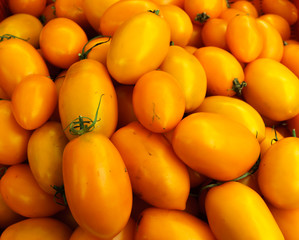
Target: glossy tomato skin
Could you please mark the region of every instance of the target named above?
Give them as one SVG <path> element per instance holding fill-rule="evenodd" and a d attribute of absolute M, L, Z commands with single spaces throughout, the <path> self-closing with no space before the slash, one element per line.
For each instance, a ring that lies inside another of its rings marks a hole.
<path fill-rule="evenodd" d="M 299 79 L 298 61 L 296 61 L 296 56 L 298 56 L 299 52 L 299 45 L 295 44 L 287 44 L 284 46 L 283 55 L 281 61 L 281 63 L 291 70 Z"/>
<path fill-rule="evenodd" d="M 66 145 L 63 155 L 63 178 L 66 197 L 70 210 L 74 218 L 83 229 L 100 238 L 111 238 L 117 235 L 125 226 L 130 216 L 132 205 L 132 189 L 127 169 L 120 154 L 108 137 L 96 132 L 88 132 L 79 137 L 72 140 Z"/>
<path fill-rule="evenodd" d="M 253 3 L 250 1 L 240 0 L 242 1 L 237 1 L 230 4 L 230 7 L 236 9 L 238 9 L 254 17 L 255 18 L 259 17 L 257 16 L 259 15 L 257 10 Z"/>
<path fill-rule="evenodd" d="M 299 169 L 298 160 L 299 156 L 298 152 L 299 146 L 299 140 L 294 137 L 287 137 L 280 140 L 271 146 L 264 155 L 261 159 L 260 166 L 258 172 L 258 181 L 261 192 L 266 200 L 275 207 L 285 209 L 293 209 L 298 208 L 299 204 L 298 191 L 298 183 L 299 179 L 298 175 Z"/>
<path fill-rule="evenodd" d="M 0 129 L 3 134 L 0 135 L 0 164 L 11 165 L 23 162 L 27 159 L 27 145 L 32 131 L 26 130 L 19 125 L 16 121 L 13 115 L 12 110 L 12 106 L 11 101 L 7 100 L 0 100 L 0 118 L 2 119 L 2 123 Z"/>
<path fill-rule="evenodd" d="M 299 103 L 298 99 L 299 93 L 299 81 L 295 74 L 289 69 L 281 63 L 269 58 L 260 58 L 248 64 L 244 69 L 245 75 L 245 80 L 247 85 L 242 91 L 244 99 L 262 115 L 272 120 L 279 121 L 283 121 L 293 117 L 299 113 Z"/>
<path fill-rule="evenodd" d="M 265 137 L 265 125 L 263 120 L 259 113 L 252 107 L 244 101 L 240 99 L 224 96 L 210 96 L 205 98 L 203 102 L 194 112 L 212 112 L 222 114 L 229 118 L 238 122 L 246 126 L 257 139 L 260 143 Z"/>
<path fill-rule="evenodd" d="M 61 222 L 52 218 L 48 217 L 49 218 L 29 218 L 16 223 L 12 225 L 5 229 L 1 235 L 1 240 L 14 240 L 29 239 L 36 240 L 40 239 L 49 240 L 68 240 L 71 235 L 72 231 L 68 226 Z"/>
<path fill-rule="evenodd" d="M 53 195 L 48 194 L 41 189 L 36 181 L 33 176 L 30 168 L 28 164 L 24 163 L 10 166 L 7 170 L 1 180 L 1 193 L 5 202 L 12 210 L 21 215 L 25 217 L 48 217 L 64 209 L 64 206 L 60 205 L 53 200 Z"/>
<path fill-rule="evenodd" d="M 155 13 L 149 12 L 140 13 L 132 17 L 118 28 L 118 30 L 114 33 L 107 56 L 107 68 L 112 77 L 118 82 L 124 84 L 135 84 L 138 78 L 142 76 L 146 72 L 157 69 L 165 57 L 169 48 L 170 40 L 170 28 L 165 19 Z"/>
<path fill-rule="evenodd" d="M 59 110 L 62 126 L 68 139 L 72 139 L 76 137 L 76 135 L 72 135 L 69 130 L 69 124 L 80 116 L 85 117 L 84 121 L 88 117 L 92 121 L 95 119 L 98 106 L 99 108 L 94 130 L 110 137 L 116 128 L 117 120 L 117 98 L 112 81 L 104 65 L 92 59 L 84 59 L 72 65 L 67 72 L 59 93 Z"/>
<path fill-rule="evenodd" d="M 46 6 L 46 1 L 48 0 L 8 0 L 8 6 L 12 14 L 21 13 L 25 13 L 30 14 L 36 17 L 39 17 L 43 11 Z"/>
<path fill-rule="evenodd" d="M 40 74 L 45 76 L 49 76 L 49 72 L 46 64 L 44 60 L 35 48 L 29 43 L 23 40 L 17 39 L 8 39 L 10 40 L 0 42 L 0 85 L 10 98 L 17 84 L 26 76 L 32 74 Z"/>
<path fill-rule="evenodd" d="M 119 151 L 126 165 L 131 181 L 133 190 L 135 194 L 148 203 L 154 206 L 162 208 L 184 210 L 190 189 L 190 182 L 188 172 L 186 167 L 174 153 L 169 143 L 162 134 L 152 132 L 143 127 L 141 124 L 135 121 L 119 129 L 112 135 L 111 140 Z"/>
<path fill-rule="evenodd" d="M 199 112 L 190 114 L 181 121 L 174 130 L 172 141 L 173 148 L 178 157 L 187 165 L 198 172 L 210 178 L 222 181 L 231 180 L 240 176 L 249 170 L 257 160 L 260 152 L 259 142 L 256 138 L 245 126 L 218 113 Z"/>
<path fill-rule="evenodd" d="M 205 207 L 208 220 L 211 229 L 217 239 L 222 240 L 237 240 L 242 239 L 247 240 L 254 239 L 259 240 L 266 239 L 285 240 L 275 220 L 266 204 L 260 195 L 250 188 L 238 182 L 227 182 L 219 186 L 214 187 L 208 190 L 205 202 Z"/>
<path fill-rule="evenodd" d="M 161 209 L 152 207 L 145 210 L 140 214 L 135 237 L 136 240 L 154 239 L 159 240 L 177 240 L 181 239 L 190 240 L 198 240 L 202 239 L 209 240 L 216 240 L 207 223 L 200 219 L 188 213 L 182 211 L 176 210 Z"/>

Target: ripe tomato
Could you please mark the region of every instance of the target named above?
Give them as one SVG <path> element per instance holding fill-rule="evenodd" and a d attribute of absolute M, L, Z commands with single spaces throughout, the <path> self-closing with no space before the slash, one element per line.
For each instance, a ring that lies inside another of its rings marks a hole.
<path fill-rule="evenodd" d="M 143 211 L 140 215 L 137 225 L 137 229 L 135 237 L 135 240 L 153 239 L 160 240 L 177 240 L 181 239 L 190 240 L 199 240 L 203 239 L 208 240 L 214 240 L 216 239 L 212 233 L 207 223 L 200 219 L 186 212 L 177 210 L 171 210 L 155 208 L 148 208 Z"/>
<path fill-rule="evenodd" d="M 94 130 L 110 137 L 116 128 L 118 111 L 117 106 L 117 98 L 112 81 L 104 65 L 92 59 L 84 59 L 72 65 L 67 72 L 59 93 L 59 110 L 62 126 L 68 139 L 72 139 L 78 136 L 71 132 L 71 126 L 73 121 L 77 121 L 79 116 L 83 117 L 84 120 L 88 121 L 87 125 L 91 125 L 94 120 Z"/>
<path fill-rule="evenodd" d="M 120 154 L 116 148 L 108 138 L 102 134 L 95 132 L 88 132 L 70 141 L 66 146 L 63 153 L 63 178 L 66 197 L 70 210 L 75 220 L 83 229 L 100 238 L 111 238 L 117 235 L 125 226 L 129 219 L 132 206 L 132 190 L 129 175 L 123 160 Z"/>
<path fill-rule="evenodd" d="M 184 5 L 184 0 L 150 0 L 159 5 L 175 5 L 183 9 Z"/>
<path fill-rule="evenodd" d="M 286 44 L 284 47 L 282 59 L 281 58 L 281 63 L 287 67 L 289 69 L 299 78 L 299 65 L 297 60 L 296 60 L 299 53 L 299 44 Z"/>
<path fill-rule="evenodd" d="M 10 10 L 13 14 L 20 13 L 25 13 L 38 17 L 42 14 L 43 11 L 46 6 L 47 0 L 8 0 L 8 6 Z"/>
<path fill-rule="evenodd" d="M 196 171 L 210 178 L 222 181 L 226 181 L 231 180 L 240 176 L 249 170 L 257 160 L 260 152 L 260 148 L 259 143 L 255 136 L 245 126 L 218 113 L 199 112 L 190 114 L 181 121 L 174 130 L 172 141 L 173 148 L 178 157 L 187 165 Z"/>
<path fill-rule="evenodd" d="M 258 12 L 256 8 L 251 1 L 241 0 L 242 1 L 237 1 L 230 4 L 230 7 L 236 9 L 238 9 L 255 18 L 259 17 L 258 16 Z"/>
<path fill-rule="evenodd" d="M 261 159 L 260 165 L 258 171 L 258 181 L 261 192 L 265 199 L 269 202 L 274 206 L 278 208 L 287 209 L 293 209 L 298 208 L 299 204 L 298 189 L 299 176 L 298 178 L 299 166 L 298 162 L 299 156 L 299 139 L 294 137 L 287 137 L 280 140 L 271 146 L 264 155 Z"/>
<path fill-rule="evenodd" d="M 260 240 L 264 239 L 285 240 L 275 220 L 266 204 L 260 195 L 249 187 L 246 186 L 238 182 L 232 182 L 227 182 L 219 186 L 209 189 L 205 201 L 205 206 L 208 222 L 213 233 L 218 240 L 228 240 L 253 239 Z"/>
<path fill-rule="evenodd" d="M 112 77 L 118 82 L 124 84 L 133 84 L 145 73 L 157 69 L 165 57 L 169 48 L 170 40 L 170 28 L 167 21 L 155 13 L 149 12 L 140 13 L 132 17 L 119 27 L 113 36 L 107 56 L 107 68 Z"/>
<path fill-rule="evenodd" d="M 41 75 L 35 74 L 25 76 L 22 80 L 16 87 L 12 95 L 11 101 L 13 114 L 15 118 L 19 125 L 25 129 L 30 130 L 36 129 L 46 123 L 53 113 L 56 107 L 58 98 L 57 93 L 56 87 L 53 81 L 48 77 Z"/>
<path fill-rule="evenodd" d="M 248 15 L 237 15 L 231 19 L 228 24 L 226 34 L 226 41 L 229 49 L 234 56 L 241 62 L 247 63 L 252 61 L 256 59 L 261 53 L 263 46 L 263 39 L 261 34 L 257 25 L 256 19 L 252 16 Z"/>
<path fill-rule="evenodd" d="M 247 86 L 242 91 L 245 100 L 252 106 L 262 115 L 272 120 L 279 121 L 283 121 L 293 117 L 299 113 L 299 103 L 298 99 L 299 93 L 299 81 L 295 74 L 289 69 L 281 63 L 269 58 L 260 58 L 253 61 L 246 66 L 244 70 L 245 74 L 245 81 L 247 82 Z"/>
<path fill-rule="evenodd" d="M 187 199 L 189 194 L 190 184 L 188 172 L 186 167 L 174 153 L 170 143 L 166 140 L 162 134 L 154 133 L 151 132 L 145 128 L 139 123 L 135 121 L 119 129 L 112 135 L 111 140 L 119 151 L 127 167 L 134 193 L 142 199 L 152 205 L 157 207 L 171 209 L 185 209 Z"/>
<path fill-rule="evenodd" d="M 6 18 L 0 22 L 0 36 L 3 36 L 5 34 L 10 34 L 23 39 L 34 46 L 36 48 L 38 48 L 39 44 L 39 36 L 43 26 L 39 19 L 29 14 L 21 13 L 17 14 L 15 14 L 10 16 Z"/>
<path fill-rule="evenodd" d="M 179 46 L 170 46 L 169 50 L 165 58 L 159 68 L 163 71 L 167 72 L 176 78 L 182 88 L 185 98 L 185 112 L 190 112 L 197 108 L 201 104 L 205 97 L 207 89 L 207 79 L 205 71 L 203 67 L 195 56 L 183 48 Z"/>
<path fill-rule="evenodd" d="M 71 229 L 63 223 L 57 220 L 50 218 L 29 218 L 24 220 L 23 220 L 12 225 L 5 229 L 1 235 L 1 240 L 27 240 L 25 239 L 37 240 L 41 239 L 48 240 L 68 240 L 72 233 Z"/>
<path fill-rule="evenodd" d="M 54 2 L 49 3 L 51 4 L 47 4 L 46 8 L 45 8 L 40 17 L 40 19 L 43 25 L 44 25 L 52 19 L 57 17 L 55 11 L 55 9 Z"/>
<path fill-rule="evenodd" d="M 34 177 L 41 188 L 46 192 L 53 195 L 57 192 L 52 188 L 55 186 L 59 187 L 63 185 L 62 168 L 62 156 L 64 148 L 68 141 L 65 135 L 61 125 L 59 122 L 49 121 L 33 132 L 29 140 L 27 149 L 28 161 L 31 170 Z"/>
<path fill-rule="evenodd" d="M 260 141 L 261 153 L 261 157 L 265 156 L 264 155 L 271 146 L 279 140 L 285 137 L 275 129 L 277 128 L 270 127 L 266 127 L 265 130 L 265 137 L 261 143 Z"/>
<path fill-rule="evenodd" d="M 220 18 L 226 20 L 228 22 L 233 18 L 238 15 L 245 15 L 247 14 L 243 11 L 239 9 L 233 8 L 228 8 L 221 12 L 221 13 L 219 17 Z"/>
<path fill-rule="evenodd" d="M 47 66 L 45 62 L 37 50 L 29 43 L 23 40 L 17 39 L 11 39 L 4 41 L 0 42 L 0 84 L 6 94 L 10 97 L 18 83 L 26 76 L 32 74 L 40 74 L 45 76 L 49 76 L 49 72 Z"/>
<path fill-rule="evenodd" d="M 2 133 L 0 136 L 0 164 L 9 165 L 20 163 L 25 161 L 27 157 L 27 146 L 31 133 L 31 131 L 26 130 L 19 125 L 16 121 L 13 115 L 11 102 L 8 100 L 0 100 L 0 116 L 2 123 L 0 126 L 0 130 Z"/>
<path fill-rule="evenodd" d="M 188 43 L 188 45 L 193 46 L 197 48 L 201 47 L 203 44 L 202 45 L 202 40 L 201 36 L 202 26 L 198 25 L 193 23 L 193 30 L 192 34 Z"/>
<path fill-rule="evenodd" d="M 14 211 L 19 214 L 25 217 L 46 217 L 51 216 L 56 213 L 64 209 L 64 206 L 60 205 L 53 200 L 53 195 L 48 194 L 41 189 L 38 184 L 34 178 L 30 168 L 28 164 L 24 163 L 10 166 L 5 173 L 1 180 L 1 192 L 3 199 L 8 206 Z"/>
<path fill-rule="evenodd" d="M 210 96 L 205 98 L 203 102 L 194 112 L 209 112 L 222 114 L 229 118 L 238 122 L 242 124 L 248 128 L 252 134 L 256 137 L 259 142 L 263 141 L 265 137 L 265 125 L 263 120 L 259 113 L 250 105 L 244 101 L 239 99 L 225 96 Z"/>
<path fill-rule="evenodd" d="M 40 34 L 39 45 L 40 43 L 40 48 L 45 59 L 52 64 L 60 68 L 66 69 L 75 62 L 79 60 L 79 55 L 84 45 L 88 42 L 86 34 L 83 30 L 77 23 L 70 19 L 61 17 L 59 18 L 57 17 L 48 22 L 43 28 Z"/>
<path fill-rule="evenodd" d="M 218 47 L 208 46 L 210 47 L 202 47 L 195 51 L 194 55 L 199 61 L 203 67 L 206 73 L 207 79 L 207 95 L 214 95 L 233 96 L 237 94 L 233 89 L 233 82 L 236 78 L 241 84 L 244 79 L 244 74 L 243 69 L 241 65 L 235 57 L 229 52 L 225 50 Z M 217 69 L 217 71 L 214 70 Z"/>

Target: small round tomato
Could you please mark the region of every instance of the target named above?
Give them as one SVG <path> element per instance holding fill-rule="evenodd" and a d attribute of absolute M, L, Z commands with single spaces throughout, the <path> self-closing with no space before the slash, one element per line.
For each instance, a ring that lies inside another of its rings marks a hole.
<path fill-rule="evenodd" d="M 17 13 L 25 13 L 38 17 L 42 14 L 43 11 L 46 6 L 47 0 L 7 0 L 10 11 L 14 14 Z"/>
<path fill-rule="evenodd" d="M 34 178 L 30 168 L 28 164 L 24 163 L 10 166 L 6 171 L 1 180 L 1 192 L 3 199 L 8 206 L 14 211 L 19 214 L 25 217 L 46 217 L 51 216 L 56 213 L 64 209 L 65 207 L 55 202 L 53 195 L 48 194 L 41 189 L 38 184 Z"/>
<path fill-rule="evenodd" d="M 147 72 L 157 69 L 165 57 L 169 48 L 170 42 L 170 28 L 165 19 L 153 12 L 143 12 L 145 13 L 140 13 L 132 17 L 121 25 L 114 34 L 107 55 L 107 68 L 112 77 L 118 82 L 124 84 L 132 84 L 136 83 L 137 79 Z"/>
<path fill-rule="evenodd" d="M 155 208 L 148 208 L 143 211 L 140 215 L 137 225 L 137 230 L 135 236 L 135 240 L 151 239 L 164 240 L 178 240 L 182 239 L 189 240 L 199 240 L 203 239 L 208 240 L 214 240 L 216 239 L 207 223 L 200 219 L 186 212 L 177 210 L 171 210 Z"/>
<path fill-rule="evenodd" d="M 299 78 L 299 64 L 297 60 L 297 59 L 299 52 L 299 44 L 287 44 L 284 46 L 283 55 L 281 61 L 282 64 L 284 65 L 289 69 Z"/>
<path fill-rule="evenodd" d="M 48 77 L 41 75 L 35 74 L 31 74 L 33 75 L 26 76 L 16 87 L 12 95 L 11 101 L 13 114 L 15 118 L 19 125 L 28 130 L 32 130 L 37 128 L 43 125 L 50 118 L 56 107 L 58 98 L 57 93 L 56 87 L 53 81 Z"/>
<path fill-rule="evenodd" d="M 183 117 L 185 110 L 185 99 L 183 91 L 178 81 L 171 74 L 161 70 L 154 70 L 146 73 L 138 79 L 133 89 L 132 100 L 133 107 L 136 117 L 143 126 L 153 132 L 161 133 L 169 131 L 174 128 Z"/>
<path fill-rule="evenodd" d="M 255 136 L 245 126 L 218 113 L 200 112 L 190 114 L 181 121 L 174 130 L 172 141 L 173 148 L 178 157 L 188 166 L 198 172 L 210 178 L 222 181 L 231 180 L 240 176 L 249 170 L 257 160 L 260 153 L 260 148 L 259 143 Z"/>
<path fill-rule="evenodd" d="M 261 159 L 260 165 L 258 171 L 258 183 L 262 194 L 267 201 L 274 206 L 278 208 L 285 209 L 293 209 L 298 208 L 299 204 L 298 184 L 299 182 L 299 166 L 298 162 L 299 156 L 299 139 L 294 137 L 287 137 L 278 141 L 270 147 Z"/>
<path fill-rule="evenodd" d="M 117 235 L 125 226 L 129 219 L 132 207 L 132 189 L 130 180 L 127 169 L 121 156 L 117 149 L 108 138 L 102 134 L 95 132 L 88 132 L 70 141 L 66 146 L 63 153 L 63 178 L 66 197 L 70 210 L 75 220 L 83 229 L 100 238 L 111 238 Z"/>
<path fill-rule="evenodd" d="M 135 194 L 148 203 L 154 206 L 162 208 L 183 210 L 185 208 L 190 189 L 190 184 L 189 175 L 186 167 L 174 153 L 170 143 L 166 140 L 162 134 L 152 132 L 143 127 L 141 124 L 135 121 L 119 129 L 112 135 L 111 140 L 120 153 L 127 168 L 132 185 L 133 190 Z"/>
<path fill-rule="evenodd" d="M 249 187 L 237 182 L 231 181 L 209 189 L 205 201 L 205 206 L 208 222 L 211 229 L 217 239 L 222 240 L 228 239 L 232 240 L 249 239 L 263 239 L 284 240 L 283 235 L 270 211 L 262 197 L 256 192 Z"/>
<path fill-rule="evenodd" d="M 16 223 L 12 225 L 5 229 L 1 235 L 1 240 L 22 240 L 26 239 L 37 240 L 41 239 L 46 240 L 68 240 L 72 233 L 72 230 L 68 226 L 61 222 L 55 219 L 49 217 L 47 218 L 29 218 Z"/>
<path fill-rule="evenodd" d="M 79 54 L 84 46 L 88 40 L 86 34 L 83 30 L 77 23 L 70 19 L 61 17 L 62 18 L 55 18 L 48 22 L 43 28 L 40 34 L 39 45 L 40 43 L 40 48 L 45 59 L 52 64 L 60 68 L 66 69 L 75 62 L 79 60 Z"/>

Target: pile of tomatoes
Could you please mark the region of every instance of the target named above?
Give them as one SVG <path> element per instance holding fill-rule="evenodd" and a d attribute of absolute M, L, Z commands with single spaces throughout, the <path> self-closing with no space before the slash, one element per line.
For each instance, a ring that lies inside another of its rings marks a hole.
<path fill-rule="evenodd" d="M 299 141 L 295 134 L 299 132 L 299 0 L 263 0 L 257 1 L 191 0 L 0 0 L 0 7 L 0 174 L 0 240 L 38 239 L 53 240 L 213 240 L 298 240 L 299 225 Z"/>

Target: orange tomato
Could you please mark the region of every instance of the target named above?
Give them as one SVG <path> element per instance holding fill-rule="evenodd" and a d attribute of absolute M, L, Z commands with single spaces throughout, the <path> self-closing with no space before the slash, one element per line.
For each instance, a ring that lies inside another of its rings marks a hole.
<path fill-rule="evenodd" d="M 252 134 L 256 137 L 259 142 L 263 141 L 265 137 L 265 125 L 263 120 L 259 113 L 250 105 L 244 101 L 239 99 L 225 96 L 210 96 L 205 98 L 203 102 L 194 112 L 206 112 L 217 113 L 222 114 L 229 118 L 242 124 L 248 128 Z"/>
<path fill-rule="evenodd" d="M 240 176 L 249 170 L 257 160 L 260 152 L 260 148 L 259 143 L 255 136 L 245 126 L 218 113 L 200 112 L 190 114 L 181 121 L 174 130 L 172 141 L 173 148 L 178 157 L 188 166 L 198 172 L 210 178 L 222 181 L 231 180 Z"/>
<path fill-rule="evenodd" d="M 184 95 L 185 101 L 185 112 L 190 112 L 197 108 L 201 104 L 205 97 L 207 89 L 207 77 L 205 71 L 203 67 L 196 57 L 183 48 L 179 46 L 169 46 L 169 50 L 167 54 L 159 68 L 175 77 L 182 89 Z"/>
<path fill-rule="evenodd" d="M 284 46 L 283 55 L 281 61 L 281 63 L 287 67 L 289 69 L 299 78 L 299 65 L 297 60 L 296 62 L 297 57 L 299 53 L 299 44 L 287 44 Z"/>
<path fill-rule="evenodd" d="M 66 69 L 75 62 L 79 60 L 79 55 L 84 45 L 88 42 L 86 34 L 83 30 L 77 23 L 70 19 L 61 17 L 62 18 L 57 17 L 48 22 L 43 28 L 40 34 L 40 38 L 39 45 L 40 43 L 40 48 L 45 59 L 55 66 L 61 68 Z"/>
<path fill-rule="evenodd" d="M 66 197 L 70 211 L 78 224 L 86 231 L 100 238 L 112 238 L 118 234 L 125 226 L 129 219 L 132 207 L 132 191 L 131 184 L 127 169 L 121 156 L 117 149 L 108 138 L 102 134 L 95 132 L 88 132 L 70 141 L 65 147 L 63 154 L 63 178 Z"/>
<path fill-rule="evenodd" d="M 277 131 L 276 132 L 276 128 L 270 127 L 266 127 L 265 130 L 265 137 L 263 141 L 261 143 L 260 141 L 261 153 L 261 157 L 265 156 L 264 155 L 271 146 L 279 140 L 285 137 Z"/>
<path fill-rule="evenodd" d="M 285 209 L 294 209 L 299 207 L 298 188 L 299 176 L 298 178 L 299 167 L 298 160 L 299 156 L 298 151 L 299 153 L 299 139 L 292 137 L 287 137 L 278 141 L 270 147 L 261 159 L 260 165 L 258 171 L 258 183 L 262 194 L 267 201 L 274 206 L 278 208 Z"/>
<path fill-rule="evenodd" d="M 42 13 L 40 17 L 40 20 L 42 23 L 44 25 L 52 19 L 57 17 L 55 11 L 55 7 L 54 2 L 50 2 L 52 3 L 48 4 Z"/>
<path fill-rule="evenodd" d="M 293 117 L 299 113 L 299 103 L 298 99 L 299 93 L 299 80 L 293 72 L 281 63 L 269 58 L 260 58 L 248 64 L 244 69 L 247 86 L 242 91 L 245 100 L 252 106 L 262 115 L 272 120 L 279 121 L 283 121 Z M 263 82 L 259 80 L 263 78 Z"/>
<path fill-rule="evenodd" d="M 247 14 L 243 11 L 239 9 L 233 8 L 228 8 L 221 12 L 221 13 L 219 17 L 220 18 L 226 20 L 228 22 L 233 18 L 238 15 L 245 15 Z"/>
<path fill-rule="evenodd" d="M 175 5 L 183 9 L 184 5 L 184 0 L 150 0 L 159 5 Z"/>
<path fill-rule="evenodd" d="M 200 219 L 186 212 L 181 211 L 177 210 L 171 210 L 155 208 L 148 208 L 143 211 L 140 215 L 135 236 L 135 240 L 151 239 L 164 240 L 177 240 L 181 239 L 190 240 L 199 240 L 203 239 L 208 240 L 214 240 L 216 239 L 212 233 L 207 223 Z"/>
<path fill-rule="evenodd" d="M 121 25 L 115 33 L 114 33 L 107 56 L 107 68 L 112 77 L 118 82 L 124 84 L 135 84 L 138 78 L 147 72 L 157 69 L 165 57 L 169 48 L 170 40 L 170 28 L 166 20 L 155 13 L 149 12 L 143 12 L 145 13 L 140 13 L 132 17 Z"/>
<path fill-rule="evenodd" d="M 207 78 L 207 95 L 214 95 L 233 96 L 237 94 L 233 89 L 233 82 L 236 78 L 241 84 L 244 79 L 244 74 L 243 69 L 241 65 L 235 57 L 229 52 L 223 49 L 218 47 L 209 46 L 207 47 L 202 47 L 195 51 L 194 55 L 199 61 L 203 67 L 205 71 Z M 214 70 L 217 69 L 217 71 Z"/>
<path fill-rule="evenodd" d="M 159 133 L 166 132 L 174 128 L 183 117 L 185 110 L 185 99 L 183 91 L 178 81 L 171 74 L 161 70 L 154 70 L 146 73 L 138 79 L 134 87 L 132 97 L 132 102 L 135 115 L 138 120 L 144 127 L 153 132 Z"/>
<path fill-rule="evenodd" d="M 255 191 L 241 183 L 232 181 L 212 188 L 208 191 L 205 202 L 205 207 L 209 225 L 216 238 L 220 240 L 228 240 L 253 239 L 260 240 L 265 239 L 284 240 L 282 233 L 270 211 L 262 197 Z"/>
<path fill-rule="evenodd" d="M 47 0 L 7 0 L 9 9 L 13 14 L 18 13 L 25 13 L 38 17 L 42 14 L 43 11 L 46 6 Z"/>
<path fill-rule="evenodd" d="M 109 137 L 111 136 L 115 129 L 117 124 L 117 115 L 118 111 L 117 104 L 117 98 L 112 81 L 104 65 L 92 59 L 84 59 L 72 65 L 67 72 L 59 93 L 59 112 L 62 126 L 68 139 L 70 140 L 79 136 L 72 132 L 72 126 L 76 129 L 76 125 L 74 121 L 78 123 L 79 116 L 83 117 L 83 121 L 87 121 L 85 125 L 95 129 L 94 131 L 99 132 Z"/>
<path fill-rule="evenodd" d="M 26 130 L 19 125 L 16 121 L 13 115 L 11 102 L 8 100 L 0 100 L 0 118 L 2 119 L 2 123 L 0 126 L 0 130 L 3 134 L 0 135 L 0 164 L 11 165 L 23 162 L 27 159 L 27 146 L 31 133 L 31 131 Z"/>
<path fill-rule="evenodd" d="M 290 132 L 296 131 L 294 132 L 298 134 L 299 132 L 299 114 L 297 114 L 297 115 L 287 120 L 287 127 Z"/>
<path fill-rule="evenodd" d="M 203 45 L 202 42 L 202 35 L 201 37 L 202 26 L 198 25 L 193 23 L 193 29 L 190 39 L 188 43 L 188 45 L 193 46 L 197 48 L 201 47 Z"/>
<path fill-rule="evenodd" d="M 166 140 L 162 134 L 150 132 L 139 123 L 135 121 L 119 129 L 112 135 L 111 140 L 120 153 L 124 161 L 131 180 L 133 190 L 135 194 L 148 203 L 154 206 L 162 208 L 183 210 L 186 206 L 186 202 L 188 198 L 190 187 L 190 182 L 188 172 L 186 167 L 174 153 L 170 143 Z"/>
<path fill-rule="evenodd" d="M 258 16 L 258 12 L 256 8 L 251 1 L 241 0 L 242 1 L 237 1 L 230 4 L 230 7 L 236 9 L 238 9 L 255 18 L 259 17 Z"/>
<path fill-rule="evenodd" d="M 229 49 L 232 54 L 241 62 L 247 63 L 252 61 L 256 59 L 261 53 L 263 48 L 263 39 L 258 27 L 257 23 L 255 18 L 249 15 L 237 15 L 231 19 L 228 23 L 226 34 L 226 41 Z"/>
<path fill-rule="evenodd" d="M 55 202 L 52 195 L 48 194 L 41 189 L 38 184 L 34 178 L 30 168 L 27 163 L 23 163 L 10 166 L 6 171 L 1 180 L 1 192 L 3 199 L 8 206 L 15 212 L 25 217 L 48 217 L 64 209 L 65 207 Z"/>
<path fill-rule="evenodd" d="M 1 236 L 1 240 L 24 240 L 28 239 L 35 240 L 41 239 L 48 240 L 68 240 L 72 233 L 71 229 L 63 223 L 57 220 L 47 217 L 49 218 L 29 218 L 16 223 L 11 225 L 2 232 Z"/>

